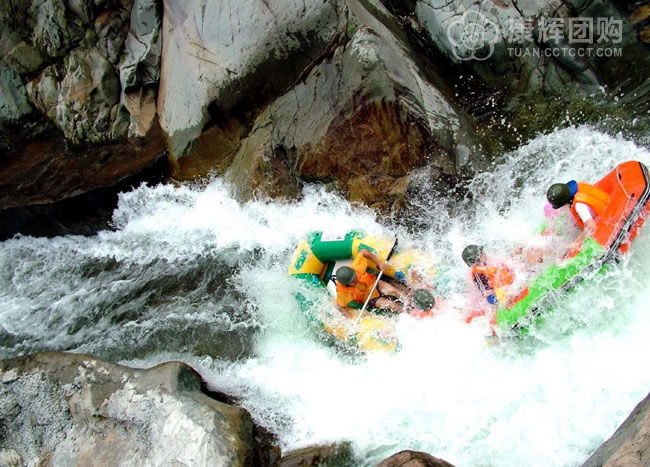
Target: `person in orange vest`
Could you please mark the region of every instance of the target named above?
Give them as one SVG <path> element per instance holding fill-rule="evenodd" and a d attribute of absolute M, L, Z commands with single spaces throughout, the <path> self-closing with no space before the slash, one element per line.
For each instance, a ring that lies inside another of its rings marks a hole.
<path fill-rule="evenodd" d="M 350 266 L 339 267 L 336 272 L 337 305 L 342 314 L 348 317 L 355 317 L 350 309 L 361 309 L 371 290 L 376 279 L 376 275 L 368 272 L 370 262 L 375 263 L 380 270 L 385 270 L 387 264 L 369 250 L 363 249 L 358 254 Z M 372 294 L 367 308 L 374 309 L 380 308 L 402 313 L 405 309 L 403 303 L 409 303 L 414 300 L 408 300 L 411 295 L 410 289 L 404 286 L 395 286 L 381 279 Z M 419 302 L 423 306 L 430 301 L 425 299 L 424 294 L 420 293 L 416 296 L 420 298 Z M 429 306 L 427 310 L 433 307 L 434 301 Z M 399 300 L 403 304 L 397 303 Z"/>
<path fill-rule="evenodd" d="M 583 230 L 582 234 L 569 246 L 569 252 L 575 251 L 580 249 L 582 242 L 586 237 L 592 235 L 596 229 L 596 222 L 598 218 L 605 210 L 609 202 L 609 195 L 603 190 L 593 185 L 585 183 L 579 183 L 573 180 L 566 183 L 556 183 L 550 186 L 547 191 L 547 199 L 553 209 L 559 209 L 564 206 L 569 205 L 572 214 L 577 223 Z"/>
<path fill-rule="evenodd" d="M 469 245 L 462 251 L 462 257 L 465 263 L 471 267 L 472 280 L 490 305 L 498 305 L 499 299 L 497 296 L 501 294 L 501 289 L 506 286 L 512 284 L 514 280 L 514 275 L 508 267 L 502 264 L 497 265 L 489 263 L 483 247 L 478 245 Z"/>

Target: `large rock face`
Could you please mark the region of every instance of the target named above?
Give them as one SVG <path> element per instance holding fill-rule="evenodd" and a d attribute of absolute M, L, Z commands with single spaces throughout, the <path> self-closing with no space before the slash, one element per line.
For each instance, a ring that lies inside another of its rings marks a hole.
<path fill-rule="evenodd" d="M 74 354 L 38 354 L 32 357 L 0 361 L 0 465 L 219 465 L 228 466 L 251 465 L 253 428 L 249 414 L 244 410 L 215 401 L 200 392 L 200 377 L 187 365 L 175 362 L 163 364 L 148 370 L 131 369 L 87 356 Z"/>
<path fill-rule="evenodd" d="M 608 440 L 584 463 L 582 467 L 644 467 L 650 465 L 650 393 L 644 400 L 640 402 L 631 414 Z"/>
<path fill-rule="evenodd" d="M 17 0 L 0 4 L 0 138 L 0 209 L 27 204 L 47 203 L 100 187 L 112 185 L 152 164 L 165 151 L 155 110 L 160 50 L 160 11 L 145 0 L 98 1 L 92 2 L 53 0 Z"/>
<path fill-rule="evenodd" d="M 421 44 L 420 51 L 435 60 L 445 60 L 457 69 L 447 76 L 460 89 L 472 88 L 474 99 L 467 106 L 480 109 L 479 114 L 486 111 L 480 107 L 489 107 L 488 111 L 503 110 L 508 121 L 526 134 L 524 125 L 533 126 L 532 132 L 548 130 L 559 112 L 571 112 L 578 119 L 595 108 L 613 111 L 625 103 L 612 104 L 614 94 L 625 95 L 632 104 L 628 110 L 636 112 L 647 106 L 650 77 L 650 55 L 643 38 L 648 16 L 647 4 L 601 0 L 592 1 L 576 0 L 567 1 L 511 0 L 468 1 L 411 0 L 405 2 L 382 0 L 394 13 L 402 18 L 413 40 Z M 480 85 L 470 82 L 469 76 L 476 77 Z M 546 119 L 538 115 L 543 113 L 552 114 Z"/>
<path fill-rule="evenodd" d="M 230 0 L 208 3 L 197 1 L 164 0 L 163 55 L 158 109 L 161 116 L 161 126 L 168 136 L 169 147 L 174 162 L 196 149 L 197 140 L 208 123 L 214 118 L 225 122 L 231 119 L 241 119 L 240 115 L 255 111 L 255 107 L 266 102 L 291 85 L 309 63 L 316 58 L 336 34 L 343 20 L 339 1 L 313 2 L 290 0 L 283 2 L 260 2 L 256 0 Z M 194 169 L 185 165 L 180 171 L 181 175 L 204 170 L 214 161 L 198 162 L 199 167 Z M 220 138 L 230 139 L 229 132 L 226 128 Z"/>
<path fill-rule="evenodd" d="M 346 32 L 347 36 L 332 46 L 306 77 L 289 92 L 272 102 L 255 121 L 255 125 L 240 147 L 227 175 L 242 196 L 250 197 L 258 190 L 265 192 L 282 189 L 287 192 L 292 173 L 300 180 L 325 182 L 332 181 L 352 200 L 387 208 L 402 196 L 408 184 L 408 175 L 417 167 L 430 166 L 443 173 L 458 174 L 462 166 L 471 162 L 480 164 L 480 158 L 472 157 L 477 144 L 471 121 L 458 107 L 448 94 L 432 85 L 428 78 L 439 79 L 437 75 L 430 76 L 411 55 L 408 42 L 389 13 L 379 3 L 347 1 L 350 26 Z"/>
<path fill-rule="evenodd" d="M 467 172 L 480 169 L 489 158 L 557 125 L 558 115 L 581 118 L 613 109 L 648 120 L 645 110 L 650 102 L 650 56 L 647 49 L 650 6 L 643 2 L 535 0 L 339 0 L 274 2 L 253 0 L 198 1 L 157 0 L 14 0 L 0 4 L 0 156 L 4 178 L 0 183 L 0 208 L 55 200 L 116 182 L 149 164 L 167 149 L 174 175 L 183 180 L 211 174 L 227 174 L 240 198 L 298 194 L 303 181 L 330 182 L 352 199 L 382 208 L 401 204 L 415 168 L 435 181 L 455 182 Z M 570 41 L 572 20 L 590 21 L 586 31 L 593 43 Z M 80 153 L 101 177 L 75 177 Z M 620 49 L 620 57 L 600 53 Z"/>

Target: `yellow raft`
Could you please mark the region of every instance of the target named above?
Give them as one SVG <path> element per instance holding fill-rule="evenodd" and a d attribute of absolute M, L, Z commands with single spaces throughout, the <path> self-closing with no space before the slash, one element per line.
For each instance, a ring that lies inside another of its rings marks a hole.
<path fill-rule="evenodd" d="M 343 235 L 333 235 L 321 232 L 313 232 L 300 242 L 293 255 L 288 274 L 322 291 L 323 295 L 328 295 L 333 302 L 336 297 L 336 289 L 332 273 L 340 266 L 348 264 L 364 249 L 368 249 L 384 261 L 395 243 L 393 239 L 366 235 L 359 231 L 350 231 Z M 309 322 L 347 346 L 365 351 L 396 351 L 399 344 L 394 334 L 394 316 L 384 315 L 366 311 L 359 322 L 355 323 L 360 310 L 351 310 L 355 318 L 348 318 L 342 315 L 334 305 L 324 306 L 322 301 L 307 298 L 308 293 L 299 293 L 295 294 L 302 310 Z M 410 270 L 414 268 L 432 278 L 435 273 L 433 260 L 414 249 L 398 249 L 393 254 L 384 275 L 397 280 L 402 280 L 408 276 Z M 378 269 L 369 269 L 370 272 L 377 273 Z"/>

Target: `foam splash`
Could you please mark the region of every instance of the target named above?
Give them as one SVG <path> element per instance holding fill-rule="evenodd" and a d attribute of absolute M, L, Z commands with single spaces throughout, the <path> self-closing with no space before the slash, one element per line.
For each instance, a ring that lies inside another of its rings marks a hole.
<path fill-rule="evenodd" d="M 481 242 L 492 254 L 506 256 L 516 246 L 535 244 L 532 234 L 543 218 L 544 192 L 549 183 L 571 179 L 596 180 L 623 160 L 638 159 L 650 164 L 650 153 L 629 141 L 605 135 L 587 127 L 563 129 L 539 138 L 505 157 L 495 169 L 476 178 L 469 187 L 474 196 L 453 208 L 462 214 L 449 215 L 449 203 L 427 198 L 427 186 L 422 186 L 419 216 L 428 227 L 413 233 L 387 224 L 369 209 L 354 206 L 323 188 L 309 187 L 299 202 L 261 200 L 240 204 L 231 197 L 227 186 L 217 179 L 205 187 L 146 186 L 122 195 L 113 220 L 117 230 L 92 237 L 18 238 L 0 244 L 0 353 L 6 357 L 41 350 L 78 350 L 145 367 L 164 360 L 181 359 L 198 368 L 213 388 L 239 395 L 255 419 L 276 434 L 284 450 L 322 443 L 350 440 L 361 462 L 370 465 L 400 449 L 424 450 L 458 465 L 576 465 L 605 440 L 650 388 L 644 348 L 650 328 L 645 309 L 650 297 L 650 233 L 647 227 L 635 243 L 628 261 L 565 298 L 545 326 L 523 341 L 487 342 L 484 323 L 468 326 L 459 317 L 471 285 L 459 254 L 467 243 Z M 399 243 L 433 252 L 445 265 L 451 311 L 429 321 L 404 317 L 397 324 L 402 352 L 351 358 L 322 343 L 301 314 L 294 297 L 297 285 L 285 275 L 290 255 L 298 241 L 310 231 L 324 229 L 338 233 L 361 227 L 369 233 L 401 238 Z"/>

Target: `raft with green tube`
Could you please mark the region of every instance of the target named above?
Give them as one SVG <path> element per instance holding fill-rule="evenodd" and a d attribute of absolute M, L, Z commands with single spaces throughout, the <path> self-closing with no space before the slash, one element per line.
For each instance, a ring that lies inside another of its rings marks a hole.
<path fill-rule="evenodd" d="M 596 219 L 596 227 L 592 236 L 585 238 L 578 253 L 551 266 L 530 282 L 526 288 L 507 306 L 499 308 L 496 313 L 496 325 L 502 329 L 511 329 L 520 334 L 526 334 L 530 326 L 542 320 L 544 312 L 552 310 L 555 299 L 575 287 L 579 282 L 604 269 L 608 263 L 620 253 L 626 253 L 644 222 L 650 208 L 650 189 L 648 169 L 643 163 L 636 161 L 629 161 L 619 165 L 594 185 L 607 193 L 609 198 L 603 214 Z"/>
<path fill-rule="evenodd" d="M 356 319 L 345 318 L 332 302 L 336 297 L 334 272 L 339 266 L 348 264 L 364 249 L 370 250 L 383 260 L 387 257 L 394 243 L 394 239 L 367 235 L 363 231 L 353 230 L 341 235 L 335 235 L 322 232 L 313 232 L 300 241 L 292 257 L 288 271 L 289 275 L 302 281 L 310 287 L 322 290 L 322 295 L 330 298 L 330 304 L 326 299 L 325 304 L 307 298 L 307 294 L 298 293 L 296 297 L 302 311 L 310 323 L 346 346 L 366 351 L 382 350 L 395 351 L 399 345 L 394 335 L 394 317 L 367 311 L 355 325 Z M 436 275 L 433 260 L 426 255 L 413 249 L 398 249 L 391 258 L 384 275 L 397 280 L 403 280 L 413 268 L 430 277 Z M 359 309 L 351 313 L 359 313 Z M 374 273 L 379 270 L 369 270 Z"/>

